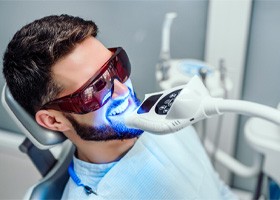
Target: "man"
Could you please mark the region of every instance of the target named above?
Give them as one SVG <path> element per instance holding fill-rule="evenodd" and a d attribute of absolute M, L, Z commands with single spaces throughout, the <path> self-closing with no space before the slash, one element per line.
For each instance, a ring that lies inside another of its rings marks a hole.
<path fill-rule="evenodd" d="M 127 128 L 124 124 L 124 117 L 136 109 L 139 104 L 135 94 L 129 77 L 131 68 L 127 54 L 122 48 L 106 48 L 96 37 L 98 29 L 94 22 L 66 15 L 59 16 L 48 16 L 30 23 L 17 32 L 9 44 L 5 53 L 3 73 L 13 96 L 36 120 L 38 124 L 51 130 L 60 131 L 73 142 L 77 150 L 69 167 L 70 178 L 63 194 L 63 199 L 205 199 L 234 199 L 235 197 L 217 177 L 192 127 L 187 128 L 177 133 L 164 136 L 157 136 L 135 129 Z"/>

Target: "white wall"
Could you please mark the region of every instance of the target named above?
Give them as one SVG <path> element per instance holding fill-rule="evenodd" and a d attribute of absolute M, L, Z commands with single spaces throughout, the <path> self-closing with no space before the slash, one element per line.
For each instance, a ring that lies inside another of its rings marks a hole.
<path fill-rule="evenodd" d="M 243 85 L 243 78 L 245 63 L 250 22 L 252 0 L 238 0 L 234 1 L 228 0 L 210 0 L 209 7 L 207 31 L 205 51 L 205 61 L 218 68 L 220 60 L 223 59 L 228 72 L 227 74 L 233 83 L 233 90 L 229 92 L 229 99 L 240 99 Z M 229 154 L 234 155 L 237 125 L 237 116 L 234 114 L 226 114 L 223 121 L 222 132 L 220 140 L 220 148 Z M 216 133 L 218 119 L 216 118 L 208 120 L 207 125 L 210 137 L 213 138 Z M 230 179 L 230 174 L 228 170 L 217 164 L 217 168 L 224 180 L 229 183 Z"/>
<path fill-rule="evenodd" d="M 244 78 L 242 99 L 259 103 L 274 107 L 280 102 L 280 80 L 279 76 L 280 72 L 280 29 L 279 25 L 280 17 L 280 1 L 266 0 L 268 1 L 253 1 L 251 26 L 246 63 L 246 68 Z M 248 165 L 253 164 L 252 156 L 256 152 L 249 146 L 244 137 L 244 125 L 248 118 L 243 116 L 240 120 L 238 131 L 238 137 L 236 149 L 236 157 L 244 163 Z M 256 179 L 246 179 L 238 177 L 234 177 L 234 185 L 250 190 L 254 189 L 256 183 Z"/>

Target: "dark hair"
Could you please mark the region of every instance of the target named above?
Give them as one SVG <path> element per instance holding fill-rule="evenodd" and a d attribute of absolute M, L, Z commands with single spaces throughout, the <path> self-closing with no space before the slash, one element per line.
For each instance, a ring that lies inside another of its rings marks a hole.
<path fill-rule="evenodd" d="M 56 16 L 52 15 L 40 19 L 26 25 L 18 31 L 16 33 L 8 45 L 3 60 L 3 72 L 8 86 L 13 96 L 26 111 L 33 115 L 35 114 L 35 108 L 40 106 L 56 97 L 62 89 L 52 78 L 52 66 L 60 59 L 71 52 L 74 48 L 76 44 L 81 42 L 86 38 L 90 36 L 96 37 L 98 30 L 96 24 L 92 21 L 87 21 L 81 18 L 67 15 Z"/>

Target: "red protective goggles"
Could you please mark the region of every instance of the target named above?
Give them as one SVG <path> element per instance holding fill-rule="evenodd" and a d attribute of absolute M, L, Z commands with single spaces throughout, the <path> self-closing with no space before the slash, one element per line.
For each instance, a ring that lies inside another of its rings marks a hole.
<path fill-rule="evenodd" d="M 110 98 L 112 94 L 113 82 L 115 78 L 116 78 L 123 83 L 129 78 L 131 71 L 131 67 L 128 56 L 123 48 L 120 47 L 116 48 L 109 48 L 110 51 L 114 52 L 111 58 L 98 70 L 97 74 L 88 80 L 85 84 L 72 94 L 56 99 L 43 105 L 41 109 L 53 109 L 65 112 L 80 114 L 85 114 L 96 110 L 102 107 Z"/>

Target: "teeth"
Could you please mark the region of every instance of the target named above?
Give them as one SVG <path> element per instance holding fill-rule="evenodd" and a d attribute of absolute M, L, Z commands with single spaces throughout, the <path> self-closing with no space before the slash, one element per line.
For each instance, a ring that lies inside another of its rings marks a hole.
<path fill-rule="evenodd" d="M 121 113 L 125 111 L 128 106 L 128 101 L 124 101 L 124 102 L 113 110 L 110 114 L 112 116 L 114 116 Z"/>

